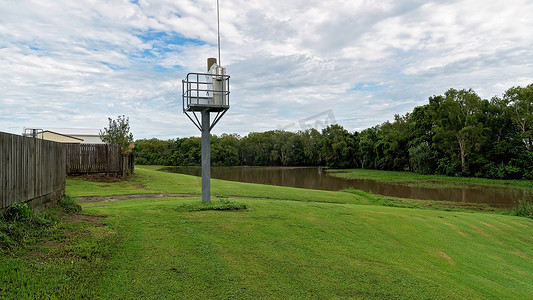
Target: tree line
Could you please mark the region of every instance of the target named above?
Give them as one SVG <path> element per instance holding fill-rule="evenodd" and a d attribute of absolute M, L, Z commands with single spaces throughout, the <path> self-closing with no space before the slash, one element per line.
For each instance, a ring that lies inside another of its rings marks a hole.
<path fill-rule="evenodd" d="M 312 129 L 296 132 L 279 131 L 253 132 L 243 137 L 233 134 L 213 135 L 211 139 L 211 161 L 213 166 L 236 166 L 240 165 L 263 166 L 325 166 L 333 168 L 359 168 L 385 170 L 408 171 L 424 174 L 441 174 L 453 176 L 466 176 L 508 179 L 533 179 L 533 84 L 526 87 L 511 87 L 501 97 L 495 96 L 489 100 L 480 98 L 473 90 L 462 90 L 450 89 L 442 95 L 430 97 L 427 105 L 415 107 L 413 111 L 402 116 L 396 114 L 394 120 L 360 131 L 351 132 L 339 125 L 331 125 L 321 130 Z M 178 165 L 201 165 L 200 137 L 188 137 L 169 140 L 149 139 L 136 140 L 134 151 L 137 164 Z"/>

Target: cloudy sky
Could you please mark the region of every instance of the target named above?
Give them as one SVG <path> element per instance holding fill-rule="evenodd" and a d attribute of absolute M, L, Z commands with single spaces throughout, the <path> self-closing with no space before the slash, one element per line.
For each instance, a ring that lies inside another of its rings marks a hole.
<path fill-rule="evenodd" d="M 230 110 L 213 130 L 213 134 L 234 133 L 244 135 L 250 132 L 280 129 L 296 131 L 306 127 L 319 127 L 336 122 L 351 131 L 364 129 L 392 119 L 395 114 L 405 114 L 416 106 L 426 104 L 429 96 L 442 94 L 449 88 L 472 88 L 483 98 L 500 95 L 511 86 L 533 84 L 533 2 L 529 0 L 388 1 L 328 0 L 220 0 L 221 62 L 231 77 Z M 128 116 L 134 138 L 170 138 L 201 135 L 182 111 L 181 82 L 187 72 L 205 72 L 207 57 L 217 57 L 216 0 L 140 0 L 136 1 L 100 0 L 46 0 L 40 1 L 0 0 L 0 131 L 21 134 L 24 127 L 94 128 L 100 129 L 107 125 L 107 117 Z"/>

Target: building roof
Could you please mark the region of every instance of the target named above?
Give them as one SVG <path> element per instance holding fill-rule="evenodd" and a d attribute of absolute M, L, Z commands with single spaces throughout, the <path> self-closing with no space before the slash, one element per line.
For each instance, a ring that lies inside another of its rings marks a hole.
<path fill-rule="evenodd" d="M 56 132 L 48 130 L 44 130 L 42 133 L 42 134 L 46 133 L 50 133 L 62 136 L 69 138 L 75 139 L 77 140 L 84 141 L 83 139 L 76 137 L 64 134 L 63 134 Z"/>
<path fill-rule="evenodd" d="M 26 132 L 30 130 L 37 130 L 38 133 L 46 132 L 55 134 L 80 140 L 84 143 L 103 144 L 105 143 L 101 140 L 100 133 L 100 129 L 80 128 L 67 128 L 37 127 L 24 127 L 24 135 L 28 135 Z"/>
<path fill-rule="evenodd" d="M 45 130 L 48 130 L 56 132 L 61 134 L 68 135 L 74 135 L 78 136 L 82 135 L 87 136 L 99 136 L 100 131 L 99 129 L 79 128 L 45 128 Z"/>

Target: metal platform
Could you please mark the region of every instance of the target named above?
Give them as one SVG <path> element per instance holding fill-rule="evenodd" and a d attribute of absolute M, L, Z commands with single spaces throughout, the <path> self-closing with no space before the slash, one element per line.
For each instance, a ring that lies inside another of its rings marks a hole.
<path fill-rule="evenodd" d="M 199 112 L 199 111 L 218 112 L 228 110 L 230 106 L 229 105 L 225 105 L 205 104 L 198 104 L 190 103 L 186 109 L 186 111 L 190 111 L 190 112 L 194 111 Z"/>
<path fill-rule="evenodd" d="M 185 80 L 182 80 L 182 97 L 183 111 L 194 124 L 201 131 L 205 129 L 211 130 L 222 117 L 230 107 L 229 102 L 229 80 L 230 76 L 225 74 L 225 68 L 214 68 L 212 73 L 189 73 Z M 212 112 L 216 113 L 213 120 L 204 124 L 196 114 L 199 111 L 202 115 L 207 112 L 208 116 Z"/>
<path fill-rule="evenodd" d="M 182 96 L 183 112 L 197 112 L 201 111 L 218 112 L 224 111 L 229 109 L 229 75 L 208 73 L 189 73 L 184 81 L 182 79 Z"/>

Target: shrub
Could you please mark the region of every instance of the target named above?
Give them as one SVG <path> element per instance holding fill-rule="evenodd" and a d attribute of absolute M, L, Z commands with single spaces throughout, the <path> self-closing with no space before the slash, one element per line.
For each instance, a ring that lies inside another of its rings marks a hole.
<path fill-rule="evenodd" d="M 524 198 L 523 199 L 518 202 L 518 203 L 510 212 L 511 215 L 518 216 L 533 218 L 533 203 L 531 203 Z"/>
<path fill-rule="evenodd" d="M 4 251 L 17 248 L 33 242 L 41 237 L 45 229 L 56 223 L 57 217 L 51 214 L 44 212 L 36 215 L 26 203 L 15 202 L 9 207 L 2 216 L 0 223 L 0 253 Z"/>
<path fill-rule="evenodd" d="M 80 205 L 76 203 L 75 198 L 72 197 L 68 195 L 67 195 L 61 199 L 60 200 L 58 204 L 59 207 L 63 212 L 68 213 L 77 213 L 81 212 L 82 209 Z"/>
<path fill-rule="evenodd" d="M 182 212 L 202 211 L 211 210 L 242 210 L 248 207 L 244 204 L 235 202 L 226 198 L 218 200 L 213 200 L 208 203 L 199 202 L 201 203 L 185 203 L 178 206 L 175 210 Z"/>
<path fill-rule="evenodd" d="M 81 208 L 72 197 L 64 196 L 58 203 L 56 208 L 37 214 L 29 207 L 27 203 L 15 202 L 1 215 L 0 222 L 0 253 L 19 248 L 23 248 L 27 245 L 39 240 L 46 236 L 48 229 L 58 222 L 58 218 L 56 214 L 59 211 L 69 214 L 81 212 Z"/>
<path fill-rule="evenodd" d="M 29 207 L 27 203 L 15 202 L 10 206 L 8 207 L 3 216 L 5 221 L 12 222 L 22 221 L 21 222 L 27 221 L 31 221 L 34 217 L 35 215 L 33 211 Z"/>

